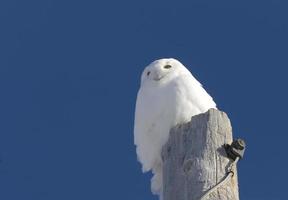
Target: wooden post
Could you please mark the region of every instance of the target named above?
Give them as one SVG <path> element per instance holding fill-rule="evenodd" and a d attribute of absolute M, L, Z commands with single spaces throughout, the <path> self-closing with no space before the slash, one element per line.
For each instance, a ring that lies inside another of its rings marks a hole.
<path fill-rule="evenodd" d="M 205 113 L 192 117 L 191 121 L 185 124 L 179 125 L 171 129 L 169 140 L 162 150 L 163 168 L 163 200 L 200 200 L 203 195 L 211 188 L 225 178 L 232 161 L 228 159 L 223 144 L 232 144 L 232 130 L 230 121 L 225 113 L 215 109 L 211 109 Z M 234 175 L 227 183 L 208 196 L 207 200 L 239 200 L 236 166 L 233 167 Z"/>

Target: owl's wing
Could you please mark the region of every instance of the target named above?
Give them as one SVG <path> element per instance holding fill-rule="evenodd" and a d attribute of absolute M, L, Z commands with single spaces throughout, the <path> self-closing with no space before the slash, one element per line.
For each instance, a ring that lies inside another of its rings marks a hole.
<path fill-rule="evenodd" d="M 161 150 L 162 146 L 165 141 L 169 131 L 169 116 L 166 102 L 163 98 L 163 94 L 159 94 L 159 97 L 157 92 L 151 94 L 151 90 L 143 89 L 140 88 L 137 97 L 135 113 L 134 130 L 134 144 L 136 145 L 136 149 L 138 160 L 142 163 L 143 171 L 147 171 L 156 166 L 161 158 Z"/>
<path fill-rule="evenodd" d="M 149 158 L 149 155 L 153 154 L 153 153 L 149 147 L 152 144 L 149 144 L 150 138 L 148 137 L 152 134 L 148 132 L 153 132 L 153 121 L 151 113 L 149 111 L 150 109 L 148 104 L 149 102 L 142 93 L 141 89 L 140 89 L 137 96 L 135 113 L 134 126 L 134 143 L 136 146 L 136 151 L 138 160 L 142 163 L 142 169 L 143 171 L 147 171 L 151 169 L 151 155 Z"/>
<path fill-rule="evenodd" d="M 179 101 L 186 101 L 181 103 L 184 105 L 189 107 L 189 105 L 193 107 L 200 113 L 206 112 L 208 109 L 212 108 L 216 108 L 216 104 L 213 99 L 206 91 L 202 86 L 191 74 L 188 74 L 175 79 L 175 85 L 178 89 L 178 93 L 180 93 Z M 194 115 L 199 113 L 190 113 Z"/>

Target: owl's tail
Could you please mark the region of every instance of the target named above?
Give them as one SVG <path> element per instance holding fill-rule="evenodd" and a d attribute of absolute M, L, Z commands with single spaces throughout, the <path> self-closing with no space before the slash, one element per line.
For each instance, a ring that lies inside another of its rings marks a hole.
<path fill-rule="evenodd" d="M 162 162 L 157 165 L 157 166 L 152 169 L 153 174 L 154 174 L 151 180 L 151 190 L 153 194 L 159 195 L 160 199 L 161 200 L 163 199 L 163 177 L 162 166 Z"/>

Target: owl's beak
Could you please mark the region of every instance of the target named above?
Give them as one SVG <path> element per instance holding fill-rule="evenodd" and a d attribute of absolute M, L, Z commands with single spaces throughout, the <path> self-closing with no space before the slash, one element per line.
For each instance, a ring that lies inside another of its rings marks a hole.
<path fill-rule="evenodd" d="M 163 78 L 161 77 L 154 77 L 153 80 L 158 81 L 159 81 Z"/>
<path fill-rule="evenodd" d="M 155 73 L 154 77 L 153 75 L 153 80 L 158 81 L 159 81 L 164 77 L 159 74 L 160 73 Z"/>

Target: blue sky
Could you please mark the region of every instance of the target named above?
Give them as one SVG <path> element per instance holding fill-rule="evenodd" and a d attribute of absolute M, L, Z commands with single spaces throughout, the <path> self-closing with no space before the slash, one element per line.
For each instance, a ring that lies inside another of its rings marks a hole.
<path fill-rule="evenodd" d="M 27 0 L 0 0 L 0 186 L 0 199 L 7 200 L 30 199 L 28 200 L 98 199 L 157 200 L 150 192 L 150 174 L 142 175 L 140 165 L 136 160 L 135 148 L 133 144 L 133 130 L 134 108 L 141 70 L 153 60 L 164 57 L 174 57 L 183 62 L 214 98 L 219 108 L 228 114 L 232 122 L 235 137 L 243 137 L 248 144 L 244 160 L 240 161 L 238 169 L 241 200 L 279 200 L 287 198 L 286 190 L 288 161 L 287 160 L 287 115 L 288 19 L 287 4 L 284 0 L 202 1 L 145 1 L 125 0 L 121 1 Z"/>

